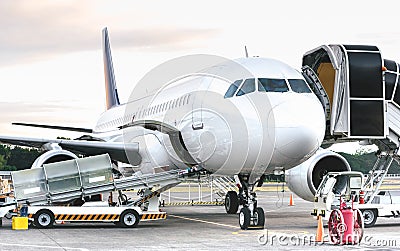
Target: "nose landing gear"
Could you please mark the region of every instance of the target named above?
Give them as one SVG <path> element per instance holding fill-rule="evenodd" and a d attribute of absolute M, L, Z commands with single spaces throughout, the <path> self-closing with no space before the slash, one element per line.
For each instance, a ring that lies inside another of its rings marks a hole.
<path fill-rule="evenodd" d="M 255 184 L 249 184 L 248 179 L 250 178 L 247 176 L 235 176 L 235 180 L 238 184 L 239 188 L 239 194 L 233 191 L 229 191 L 226 196 L 225 201 L 225 208 L 228 214 L 236 214 L 239 204 L 243 206 L 239 213 L 239 224 L 241 229 L 245 230 L 249 228 L 259 228 L 263 229 L 265 222 L 265 217 L 264 210 L 260 207 L 257 206 L 257 199 L 255 191 L 254 193 Z M 256 182 L 260 187 L 262 184 L 263 177 L 261 177 L 260 181 Z"/>

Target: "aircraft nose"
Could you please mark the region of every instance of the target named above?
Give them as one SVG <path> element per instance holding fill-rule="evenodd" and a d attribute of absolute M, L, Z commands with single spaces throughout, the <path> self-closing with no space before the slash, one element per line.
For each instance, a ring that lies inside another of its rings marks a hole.
<path fill-rule="evenodd" d="M 288 99 L 274 107 L 273 110 L 275 129 L 275 143 L 274 154 L 276 158 L 275 161 L 279 163 L 291 163 L 288 165 L 296 165 L 301 163 L 306 158 L 310 157 L 320 146 L 323 140 L 325 132 L 325 115 L 322 107 L 318 100 L 314 97 L 300 95 L 296 95 Z"/>

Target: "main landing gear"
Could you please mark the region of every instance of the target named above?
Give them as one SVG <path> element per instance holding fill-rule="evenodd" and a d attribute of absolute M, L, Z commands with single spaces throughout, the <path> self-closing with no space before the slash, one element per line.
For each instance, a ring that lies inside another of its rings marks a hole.
<path fill-rule="evenodd" d="M 239 213 L 239 224 L 241 229 L 245 230 L 251 227 L 264 228 L 265 220 L 265 216 L 264 211 L 261 207 L 257 207 L 257 199 L 256 194 L 254 190 L 256 184 L 249 184 L 248 182 L 249 176 L 235 176 L 235 180 L 239 188 L 239 195 L 234 191 L 230 191 L 226 194 L 225 201 L 225 209 L 228 214 L 236 214 L 240 205 L 243 205 Z M 263 181 L 263 177 L 261 177 L 259 182 L 257 182 L 257 186 L 262 186 Z"/>

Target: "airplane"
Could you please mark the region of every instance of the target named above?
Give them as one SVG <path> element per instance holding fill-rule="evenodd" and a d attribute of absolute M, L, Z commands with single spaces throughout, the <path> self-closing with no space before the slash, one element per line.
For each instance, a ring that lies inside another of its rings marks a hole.
<path fill-rule="evenodd" d="M 0 136 L 1 143 L 40 148 L 45 152 L 33 163 L 32 168 L 36 168 L 48 163 L 77 158 L 79 154 L 87 156 L 108 153 L 114 162 L 130 163 L 144 174 L 154 173 L 167 170 L 195 168 L 216 175 L 233 176 L 240 192 L 228 191 L 225 200 L 226 213 L 236 214 L 240 205 L 239 224 L 243 230 L 253 226 L 264 227 L 265 217 L 263 209 L 257 205 L 256 187 L 262 185 L 265 175 L 278 171 L 293 170 L 291 178 L 288 182 L 293 191 L 301 197 L 311 200 L 324 173 L 331 171 L 343 171 L 351 170 L 346 160 L 336 153 L 320 148 L 326 134 L 326 121 L 324 109 L 303 75 L 292 67 L 278 60 L 258 57 L 247 57 L 234 60 L 221 60 L 214 66 L 179 77 L 171 81 L 165 80 L 157 90 L 143 91 L 148 87 L 138 85 L 127 103 L 120 103 L 114 73 L 108 31 L 104 27 L 102 35 L 106 98 L 106 110 L 99 118 L 94 128 L 85 128 L 23 123 L 12 123 L 16 125 L 81 132 L 83 136 L 74 140 L 58 139 L 43 139 L 8 136 Z"/>

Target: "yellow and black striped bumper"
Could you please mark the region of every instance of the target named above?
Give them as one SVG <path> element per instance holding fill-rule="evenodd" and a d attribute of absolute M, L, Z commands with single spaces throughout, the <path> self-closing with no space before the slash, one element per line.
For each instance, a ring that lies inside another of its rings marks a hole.
<path fill-rule="evenodd" d="M 161 205 L 164 206 L 179 206 L 196 205 L 213 205 L 220 206 L 224 205 L 224 202 L 214 201 L 197 201 L 189 202 L 191 201 L 187 201 L 185 202 L 175 202 L 165 203 Z"/>
<path fill-rule="evenodd" d="M 151 214 L 151 213 L 149 214 L 143 214 L 141 217 L 141 219 L 142 221 L 151 220 L 166 219 L 167 215 L 166 213 Z"/>
<path fill-rule="evenodd" d="M 79 214 L 57 214 L 55 215 L 54 216 L 56 221 L 118 221 L 120 216 L 119 214 L 85 214 L 87 215 Z M 141 220 L 147 221 L 150 220 L 166 219 L 167 215 L 166 213 L 158 213 L 154 214 L 148 213 L 149 214 L 145 214 L 141 215 Z M 28 218 L 33 218 L 35 214 L 30 214 L 29 213 Z"/>
<path fill-rule="evenodd" d="M 54 215 L 56 221 L 118 221 L 120 215 L 118 214 L 58 214 Z M 29 219 L 34 217 L 33 213 L 28 215 Z"/>

